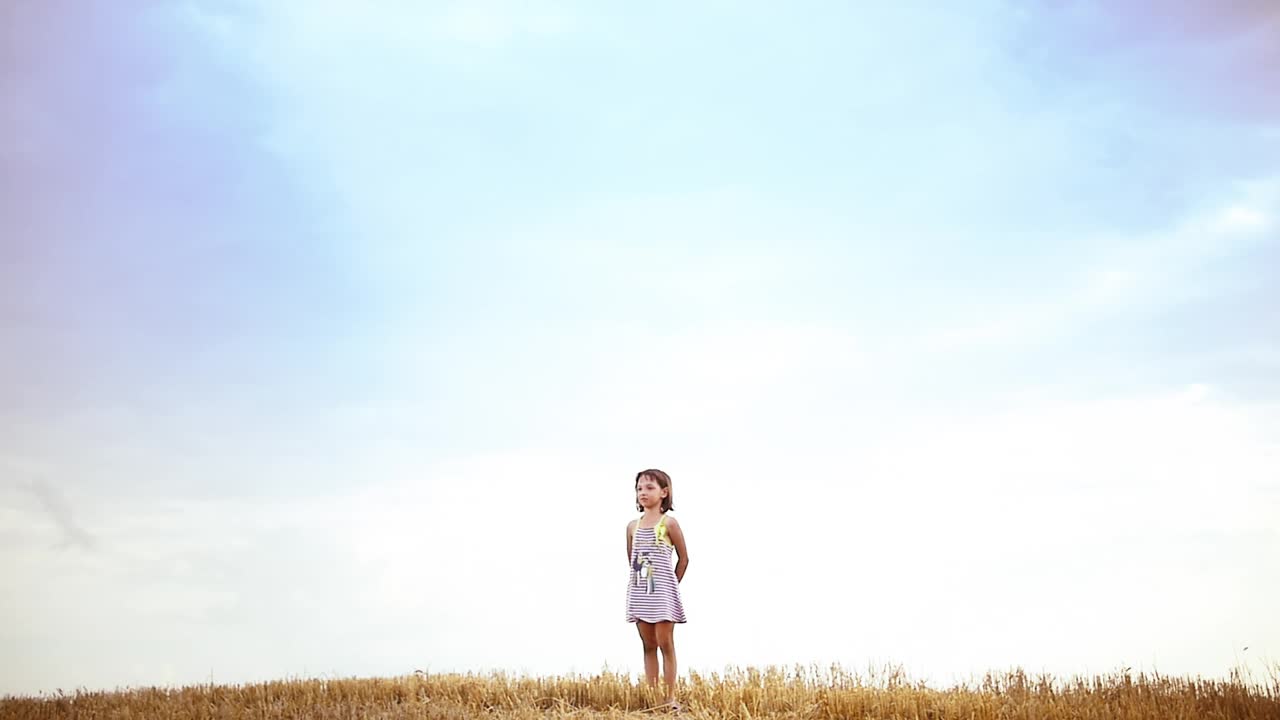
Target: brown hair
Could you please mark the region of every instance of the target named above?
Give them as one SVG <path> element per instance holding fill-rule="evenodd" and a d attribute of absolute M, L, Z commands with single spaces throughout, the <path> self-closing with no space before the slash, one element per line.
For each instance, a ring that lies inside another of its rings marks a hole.
<path fill-rule="evenodd" d="M 647 469 L 638 473 L 635 480 L 637 486 L 642 478 L 646 477 L 652 480 L 667 491 L 667 496 L 661 500 L 661 512 L 665 513 L 673 509 L 673 492 L 671 489 L 671 480 L 669 474 L 657 469 Z M 642 511 L 645 510 L 637 501 L 637 510 Z"/>

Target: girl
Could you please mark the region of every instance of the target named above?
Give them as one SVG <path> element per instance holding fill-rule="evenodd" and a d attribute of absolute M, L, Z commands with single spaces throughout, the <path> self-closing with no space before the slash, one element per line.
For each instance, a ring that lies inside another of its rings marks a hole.
<path fill-rule="evenodd" d="M 662 650 L 667 703 L 674 709 L 680 709 L 675 700 L 677 668 L 673 634 L 674 624 L 686 622 L 679 587 L 689 562 L 681 527 L 675 518 L 665 514 L 673 508 L 670 476 L 661 470 L 647 469 L 637 474 L 635 483 L 636 505 L 643 515 L 627 525 L 627 553 L 631 568 L 626 608 L 627 622 L 636 622 L 643 646 L 646 678 L 651 687 L 658 684 L 658 649 Z M 678 563 L 672 564 L 673 550 L 678 556 Z"/>

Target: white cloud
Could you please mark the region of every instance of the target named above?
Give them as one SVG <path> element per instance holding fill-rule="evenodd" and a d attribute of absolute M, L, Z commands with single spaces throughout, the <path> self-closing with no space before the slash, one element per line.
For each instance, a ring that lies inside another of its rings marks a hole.
<path fill-rule="evenodd" d="M 469 2 L 454 4 L 443 13 L 443 26 L 449 37 L 460 43 L 492 50 L 508 44 L 523 35 L 540 36 L 552 36 L 562 34 L 570 30 L 572 22 L 564 12 L 535 7 L 527 3 L 491 2 L 482 3 Z"/>
<path fill-rule="evenodd" d="M 1252 232 L 1264 229 L 1268 226 L 1268 218 L 1263 212 L 1244 206 L 1234 206 L 1222 212 L 1216 225 L 1218 229 L 1224 232 L 1240 231 L 1245 232 Z"/>
<path fill-rule="evenodd" d="M 402 75 L 386 65 L 390 59 L 414 65 L 489 62 L 514 46 L 531 42 L 546 42 L 575 30 L 576 18 L 558 3 L 519 3 L 502 0 L 439 3 L 393 2 L 368 7 L 339 2 L 280 2 L 245 13 L 232 13 L 209 5 L 189 4 L 183 18 L 225 49 L 253 62 L 253 71 L 275 81 L 277 91 L 305 93 L 313 102 L 321 98 L 309 94 L 323 92 L 315 73 L 323 70 L 349 80 L 368 70 L 368 82 L 379 83 Z"/>
<path fill-rule="evenodd" d="M 1280 182 L 1274 178 L 1239 187 L 1240 202 L 1186 218 L 1168 230 L 1137 238 L 1117 238 L 1087 264 L 1082 271 L 1064 267 L 1065 289 L 996 306 L 979 307 L 974 314 L 982 318 L 969 324 L 957 324 L 932 330 L 919 339 L 920 348 L 933 351 L 979 346 L 1038 342 L 1067 335 L 1117 310 L 1150 308 L 1175 305 L 1205 291 L 1204 284 L 1194 281 L 1205 264 L 1255 247 L 1264 239 L 1262 231 L 1268 227 L 1268 214 L 1280 205 Z"/>
<path fill-rule="evenodd" d="M 794 392 L 819 392 L 862 380 L 869 359 L 856 340 L 843 331 L 819 326 L 752 326 L 729 332 L 717 331 L 674 334 L 619 331 L 617 337 L 626 338 L 625 344 L 610 345 L 591 366 L 594 371 L 583 379 L 582 397 L 596 421 L 616 432 L 655 430 L 670 433 L 713 431 L 720 435 L 755 420 L 777 402 L 780 394 Z"/>
<path fill-rule="evenodd" d="M 31 637 L 4 665 L 52 668 L 40 681 L 93 686 L 157 680 L 162 656 L 174 681 L 259 679 L 325 669 L 340 672 L 397 672 L 494 667 L 543 672 L 637 667 L 635 633 L 621 621 L 623 527 L 631 515 L 630 476 L 650 464 L 672 470 L 693 561 L 685 588 L 692 621 L 679 631 L 684 668 L 716 668 L 726 663 L 895 660 L 936 679 L 1013 664 L 1071 672 L 1155 661 L 1163 672 L 1223 673 L 1229 664 L 1227 635 L 1246 638 L 1260 653 L 1280 651 L 1280 627 L 1260 608 L 1280 601 L 1280 588 L 1261 570 L 1280 549 L 1273 518 L 1280 516 L 1280 407 L 1234 405 L 1207 386 L 1100 401 L 1035 401 L 998 413 L 932 416 L 880 406 L 866 408 L 884 431 L 798 452 L 793 437 L 772 439 L 734 429 L 740 415 L 768 415 L 790 387 L 857 360 L 859 352 L 847 339 L 816 330 L 777 331 L 763 354 L 748 337 L 708 338 L 650 369 L 641 357 L 596 380 L 599 392 L 645 408 L 625 417 L 627 439 L 601 449 L 586 443 L 431 460 L 407 447 L 380 457 L 351 489 L 293 499 L 204 502 L 119 502 L 93 512 L 98 550 L 68 552 L 21 542 L 3 556 L 15 589 L 5 607 Z M 739 384 L 776 383 L 780 393 L 747 408 L 735 398 Z M 687 394 L 698 413 L 669 419 L 651 408 Z M 167 655 L 160 637 L 179 632 L 204 653 Z M 80 641 L 57 643 L 73 610 L 85 618 Z M 82 653 L 81 641 L 104 649 L 90 671 L 69 661 Z M 659 426 L 669 421 L 693 442 L 662 442 Z M 34 519 L 20 532 L 49 535 L 52 528 Z M 785 626 L 760 623 L 773 616 L 789 618 Z M 725 380 L 715 374 L 742 359 Z"/>

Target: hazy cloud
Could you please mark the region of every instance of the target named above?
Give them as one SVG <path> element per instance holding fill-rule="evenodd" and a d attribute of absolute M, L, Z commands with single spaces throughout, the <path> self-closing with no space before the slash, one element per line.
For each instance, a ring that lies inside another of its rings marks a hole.
<path fill-rule="evenodd" d="M 1268 0 L 1235 0 L 1215 3 L 1177 3 L 1157 8 L 1142 2 L 1089 2 L 1044 3 L 1026 12 L 1028 35 L 1024 58 L 1039 58 L 1057 65 L 1053 79 L 1066 80 L 1076 73 L 1096 84 L 1115 82 L 1132 92 L 1134 101 L 1153 103 L 1165 111 L 1194 116 L 1215 117 L 1247 124 L 1274 127 L 1280 120 L 1280 94 L 1272 91 L 1280 74 L 1280 7 Z"/>
<path fill-rule="evenodd" d="M 1260 2 L 1150 10 L 1104 3 L 827 5 L 802 11 L 778 4 L 295 3 L 10 3 L 5 5 L 0 220 L 0 457 L 24 458 L 0 496 L 3 572 L 0 691 L 135 683 L 258 680 L 305 673 L 367 674 L 499 668 L 548 672 L 637 667 L 635 632 L 621 621 L 621 543 L 635 469 L 657 465 L 672 472 L 693 556 L 681 650 L 686 669 L 741 663 L 894 660 L 936 677 L 1014 664 L 1071 674 L 1155 661 L 1162 672 L 1225 673 L 1238 636 L 1260 655 L 1280 646 L 1275 576 L 1277 491 L 1280 205 L 1275 172 L 1274 17 Z M 508 612 L 514 594 L 537 621 Z"/>
<path fill-rule="evenodd" d="M 64 495 L 49 481 L 42 479 L 29 481 L 28 487 L 39 501 L 42 508 L 61 533 L 62 539 L 58 546 L 60 548 L 74 548 L 93 551 L 97 546 L 97 542 L 92 534 L 82 527 L 76 520 L 70 504 Z"/>

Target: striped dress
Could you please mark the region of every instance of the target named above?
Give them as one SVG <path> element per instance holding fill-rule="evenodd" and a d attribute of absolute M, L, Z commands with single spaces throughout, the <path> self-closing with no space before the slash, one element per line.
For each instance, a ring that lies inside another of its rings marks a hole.
<path fill-rule="evenodd" d="M 626 606 L 626 618 L 628 622 L 644 621 L 649 623 L 664 622 L 682 623 L 686 621 L 673 560 L 674 549 L 666 535 L 666 515 L 654 528 L 639 527 L 639 520 L 634 531 L 632 544 L 631 569 Z"/>

